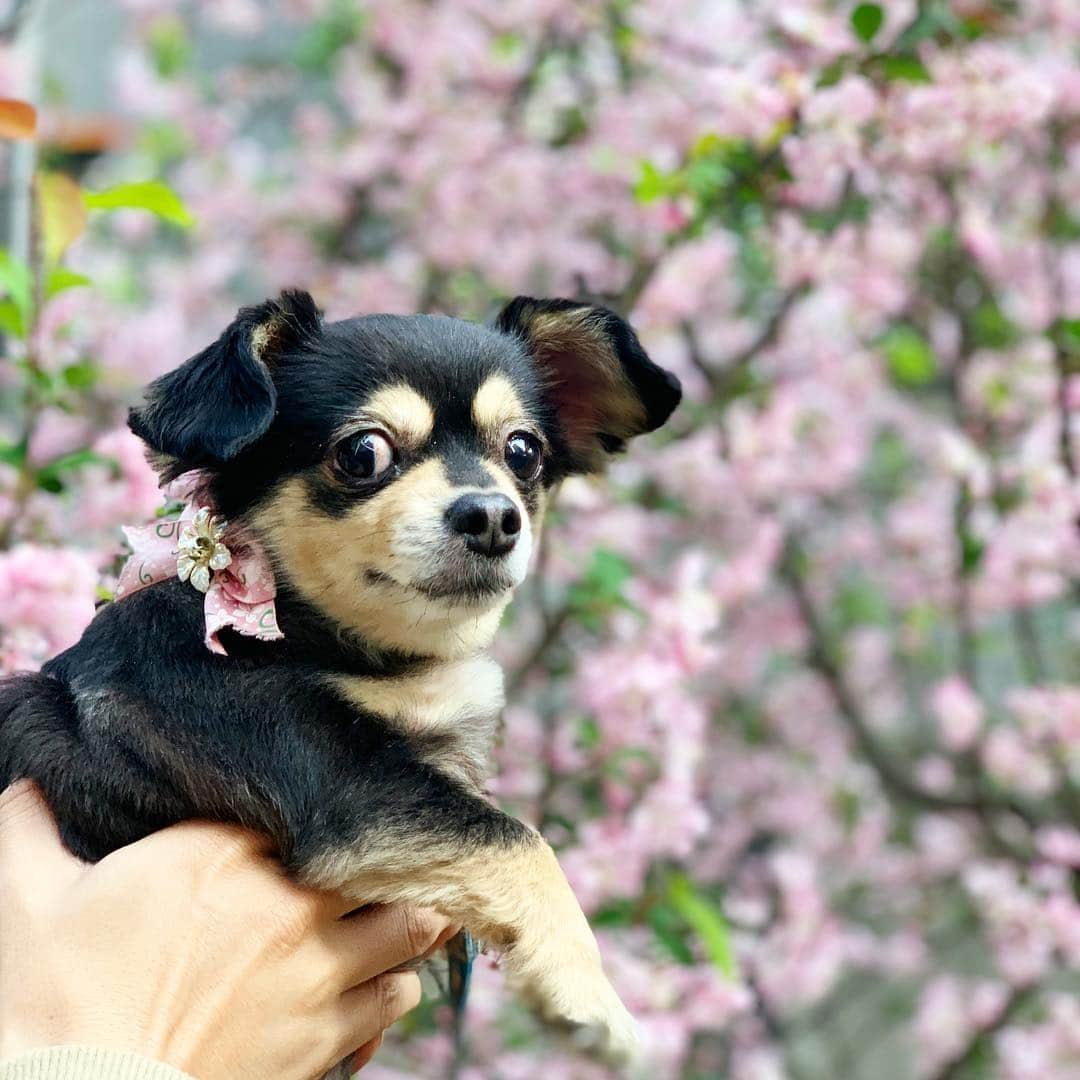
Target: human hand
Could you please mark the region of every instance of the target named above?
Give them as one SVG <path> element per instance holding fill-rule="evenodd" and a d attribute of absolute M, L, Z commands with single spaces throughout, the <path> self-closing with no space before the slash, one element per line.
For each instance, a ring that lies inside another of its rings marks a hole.
<path fill-rule="evenodd" d="M 435 949 L 455 931 L 440 915 L 399 906 L 373 907 L 344 918 L 352 905 L 334 895 L 302 888 L 288 880 L 259 837 L 235 827 L 196 822 L 176 825 L 111 854 L 94 866 L 82 862 L 63 848 L 52 816 L 35 786 L 21 781 L 0 795 L 0 1060 L 43 1046 L 74 1043 L 136 1053 L 174 1066 L 200 1080 L 304 1080 L 320 1076 L 360 1046 L 357 1065 L 367 1061 L 387 1027 L 420 1002 L 418 975 L 389 970 Z"/>

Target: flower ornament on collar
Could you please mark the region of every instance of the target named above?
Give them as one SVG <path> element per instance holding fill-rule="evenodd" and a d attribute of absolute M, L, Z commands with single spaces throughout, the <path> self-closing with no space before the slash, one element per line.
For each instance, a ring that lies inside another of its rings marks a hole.
<path fill-rule="evenodd" d="M 133 551 L 122 569 L 115 593 L 117 600 L 157 582 L 177 577 L 204 594 L 205 644 L 210 651 L 226 656 L 226 651 L 219 639 L 220 630 L 226 627 L 264 641 L 278 640 L 284 636 L 278 625 L 275 606 L 276 588 L 269 559 L 257 541 L 216 516 L 202 474 L 195 472 L 185 474 L 166 487 L 166 494 L 187 502 L 179 516 L 165 518 L 148 525 L 122 529 Z"/>
<path fill-rule="evenodd" d="M 181 581 L 189 581 L 200 592 L 207 593 L 211 583 L 211 571 L 224 570 L 232 563 L 231 551 L 221 542 L 227 528 L 227 522 L 212 516 L 208 507 L 203 507 L 197 511 L 193 520 L 182 529 L 179 542 L 179 552 L 176 563 L 177 575 Z"/>

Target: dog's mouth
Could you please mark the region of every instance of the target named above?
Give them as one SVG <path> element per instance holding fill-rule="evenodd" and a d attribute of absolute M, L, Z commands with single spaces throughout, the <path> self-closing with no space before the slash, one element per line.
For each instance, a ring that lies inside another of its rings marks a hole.
<path fill-rule="evenodd" d="M 378 570 L 368 569 L 364 571 L 365 580 L 370 584 L 408 590 L 430 599 L 456 602 L 463 604 L 478 604 L 491 601 L 514 589 L 518 583 L 507 568 L 495 564 L 469 568 L 455 572 L 442 572 L 420 581 L 403 582 Z"/>

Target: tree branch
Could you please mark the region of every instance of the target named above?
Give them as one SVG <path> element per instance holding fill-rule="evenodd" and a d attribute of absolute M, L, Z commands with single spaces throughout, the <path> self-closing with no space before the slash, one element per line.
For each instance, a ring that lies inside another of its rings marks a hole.
<path fill-rule="evenodd" d="M 1030 808 L 1012 796 L 998 796 L 976 787 L 969 791 L 936 792 L 921 785 L 894 762 L 889 753 L 879 742 L 848 683 L 823 622 L 812 600 L 800 566 L 803 556 L 801 546 L 793 535 L 789 535 L 777 571 L 792 595 L 810 639 L 807 660 L 809 665 L 825 682 L 860 751 L 890 793 L 900 799 L 927 809 L 942 811 L 965 811 L 977 814 L 991 829 L 994 839 L 1017 858 L 1027 862 L 1028 852 L 1019 850 L 995 829 L 991 817 L 994 813 L 1007 812 L 1017 815 L 1030 826 L 1037 824 L 1037 817 Z"/>
<path fill-rule="evenodd" d="M 688 348 L 688 359 L 702 374 L 717 397 L 722 401 L 726 399 L 737 382 L 740 374 L 759 353 L 773 344 L 778 337 L 793 307 L 810 290 L 806 284 L 800 284 L 785 292 L 772 312 L 755 335 L 747 344 L 719 363 L 706 362 L 695 328 L 689 320 L 683 322 L 680 328 Z"/>
<path fill-rule="evenodd" d="M 932 1076 L 930 1080 L 955 1080 L 978 1054 L 985 1041 L 1007 1025 L 1020 1010 L 1037 995 L 1039 988 L 1033 984 L 1015 989 L 997 1017 L 988 1025 L 980 1029 L 963 1049 L 947 1062 Z"/>

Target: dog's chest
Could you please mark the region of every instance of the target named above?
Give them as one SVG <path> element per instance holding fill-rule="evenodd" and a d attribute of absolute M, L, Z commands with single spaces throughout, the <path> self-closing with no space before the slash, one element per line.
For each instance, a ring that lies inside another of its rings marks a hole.
<path fill-rule="evenodd" d="M 498 717 L 504 703 L 503 674 L 498 665 L 488 657 L 481 656 L 458 661 L 436 663 L 412 673 L 389 677 L 340 677 L 336 679 L 338 688 L 354 706 L 366 712 L 375 714 L 410 737 L 418 752 L 428 763 L 476 787 L 481 787 L 488 771 L 488 759 Z"/>

